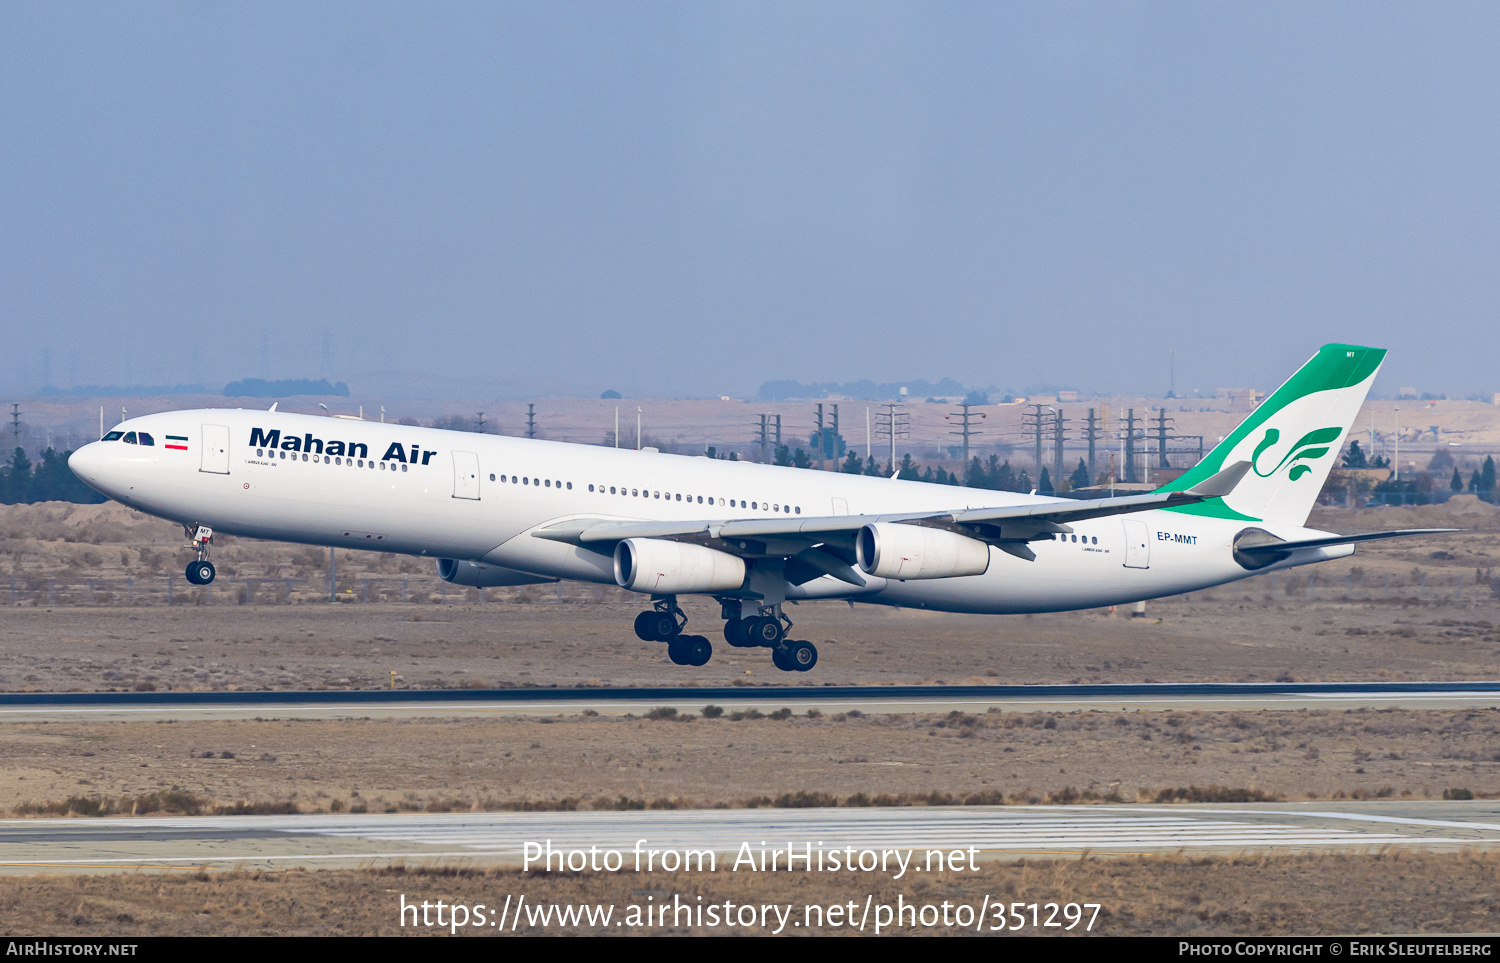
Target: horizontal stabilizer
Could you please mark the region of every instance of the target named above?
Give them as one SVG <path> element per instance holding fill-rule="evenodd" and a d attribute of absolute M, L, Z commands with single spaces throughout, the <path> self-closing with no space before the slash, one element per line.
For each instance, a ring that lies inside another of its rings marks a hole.
<path fill-rule="evenodd" d="M 1185 490 L 1187 494 L 1196 495 L 1205 499 L 1224 496 L 1230 494 L 1243 477 L 1251 470 L 1250 461 L 1239 461 Z"/>
<path fill-rule="evenodd" d="M 1338 535 L 1291 541 L 1275 541 L 1252 545 L 1236 545 L 1236 551 L 1250 556 L 1281 555 L 1296 550 L 1419 535 L 1441 534 L 1461 531 L 1461 529 L 1442 528 L 1440 529 L 1421 529 L 1399 530 L 1349 535 Z"/>

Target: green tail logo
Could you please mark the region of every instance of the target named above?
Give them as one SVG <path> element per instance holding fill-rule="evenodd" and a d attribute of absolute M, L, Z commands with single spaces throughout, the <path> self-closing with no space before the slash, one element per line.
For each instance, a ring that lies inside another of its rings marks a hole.
<path fill-rule="evenodd" d="M 1292 464 L 1288 474 L 1289 480 L 1297 480 L 1303 475 L 1311 472 L 1311 467 L 1304 464 L 1293 464 L 1305 460 L 1313 460 L 1327 455 L 1330 451 L 1329 443 L 1338 439 L 1343 429 L 1336 427 L 1326 427 L 1309 432 L 1296 442 L 1282 459 L 1268 471 L 1262 471 L 1258 464 L 1261 454 L 1278 442 L 1281 434 L 1277 428 L 1269 428 L 1252 455 L 1252 468 L 1259 477 L 1268 478 L 1286 465 Z"/>

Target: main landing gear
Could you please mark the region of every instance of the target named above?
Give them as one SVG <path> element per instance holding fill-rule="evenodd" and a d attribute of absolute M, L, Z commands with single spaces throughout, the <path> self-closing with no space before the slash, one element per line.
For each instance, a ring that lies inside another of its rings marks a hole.
<path fill-rule="evenodd" d="M 741 605 L 737 600 L 721 601 L 725 621 L 724 638 L 732 646 L 745 648 L 754 647 L 771 648 L 773 664 L 782 671 L 808 671 L 816 665 L 818 657 L 816 648 L 811 642 L 787 639 L 786 635 L 792 626 L 790 619 L 782 612 L 779 605 L 762 607 L 758 615 L 740 617 Z"/>
<path fill-rule="evenodd" d="M 708 639 L 702 636 L 681 634 L 688 620 L 677 606 L 675 596 L 665 596 L 653 599 L 653 610 L 640 613 L 635 620 L 635 632 L 644 641 L 663 641 L 667 643 L 669 657 L 673 663 L 680 665 L 701 666 L 707 663 L 712 655 L 712 646 Z"/>
<path fill-rule="evenodd" d="M 207 560 L 213 534 L 212 528 L 202 525 L 194 527 L 185 526 L 185 532 L 190 538 L 192 546 L 198 557 L 187 565 L 185 574 L 188 582 L 195 585 L 207 585 L 213 582 L 216 574 L 214 566 Z"/>

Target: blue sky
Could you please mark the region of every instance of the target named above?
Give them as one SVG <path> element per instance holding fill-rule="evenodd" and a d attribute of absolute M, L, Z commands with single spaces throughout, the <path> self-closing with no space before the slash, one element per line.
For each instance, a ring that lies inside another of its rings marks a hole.
<path fill-rule="evenodd" d="M 747 395 L 768 378 L 831 381 L 953 377 L 972 385 L 1070 384 L 1098 391 L 1165 391 L 1168 345 L 1176 348 L 1178 391 L 1276 383 L 1325 340 L 1358 341 L 1392 348 L 1379 390 L 1405 385 L 1457 395 L 1500 390 L 1494 347 L 1500 292 L 1500 8 L 1492 4 L 393 3 L 11 3 L 0 6 L 0 311 L 7 347 L 0 386 L 13 393 L 55 385 L 332 376 L 367 394 L 522 397 L 542 394 Z"/>

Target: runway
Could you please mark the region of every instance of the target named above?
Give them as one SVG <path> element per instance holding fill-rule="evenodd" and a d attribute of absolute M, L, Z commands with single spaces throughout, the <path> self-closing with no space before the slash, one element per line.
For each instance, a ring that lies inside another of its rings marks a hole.
<path fill-rule="evenodd" d="M 1500 707 L 1500 681 L 1451 682 L 1299 683 L 1165 683 L 1084 685 L 781 686 L 708 687 L 678 686 L 619 688 L 602 687 L 459 690 L 326 690 L 0 693 L 0 721 L 34 721 L 461 716 L 604 714 L 641 714 L 661 705 L 695 713 L 711 702 L 732 709 L 772 711 L 783 706 L 832 712 L 909 713 L 1010 711 L 1235 710 L 1337 708 L 1451 709 Z"/>
<path fill-rule="evenodd" d="M 918 867 L 928 850 L 975 850 L 974 859 L 1179 852 L 1308 851 L 1368 851 L 1391 847 L 1449 850 L 1500 846 L 1500 802 L 1248 804 L 1176 806 L 987 807 L 341 815 L 0 820 L 0 874 L 26 874 L 154 869 L 416 866 L 521 866 L 528 842 L 561 850 L 618 851 L 629 865 L 636 851 L 712 851 L 718 870 L 728 870 L 746 843 L 753 852 L 791 846 L 799 852 L 915 850 Z"/>

